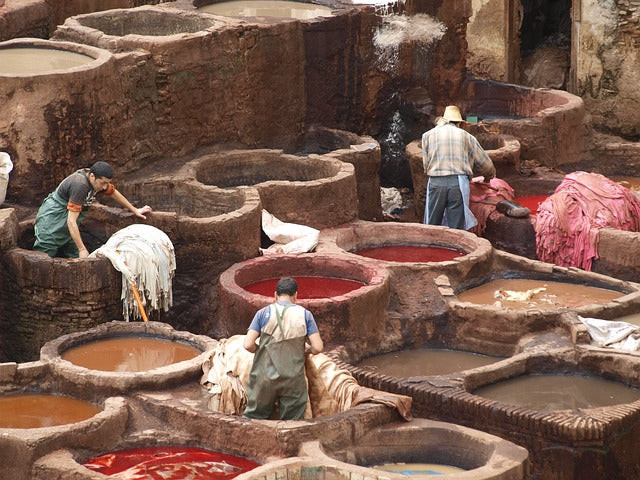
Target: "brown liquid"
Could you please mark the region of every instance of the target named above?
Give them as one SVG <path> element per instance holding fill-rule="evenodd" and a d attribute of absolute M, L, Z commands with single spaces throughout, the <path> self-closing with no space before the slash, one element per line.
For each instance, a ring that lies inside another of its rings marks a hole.
<path fill-rule="evenodd" d="M 82 65 L 86 64 L 94 60 L 92 57 L 74 52 L 56 49 L 24 47 L 16 48 L 4 48 L 0 49 L 0 74 L 34 74 L 58 70 L 65 70 Z"/>
<path fill-rule="evenodd" d="M 422 348 L 420 349 L 394 352 L 367 358 L 356 365 L 360 367 L 374 370 L 379 373 L 395 377 L 405 378 L 415 376 L 442 375 L 457 372 L 490 364 L 501 359 L 468 352 L 443 349 Z"/>
<path fill-rule="evenodd" d="M 276 0 L 235 0 L 216 3 L 200 7 L 199 11 L 225 16 L 244 17 L 264 17 L 300 19 L 301 20 L 314 18 L 320 16 L 331 16 L 331 9 L 325 6 L 308 3 L 292 1 Z"/>
<path fill-rule="evenodd" d="M 632 314 L 630 315 L 629 315 L 613 319 L 615 321 L 620 321 L 630 323 L 637 326 L 640 326 L 640 314 Z"/>
<path fill-rule="evenodd" d="M 611 180 L 631 190 L 636 191 L 640 191 L 640 177 L 632 177 L 625 176 L 621 177 L 611 177 Z"/>
<path fill-rule="evenodd" d="M 602 288 L 554 281 L 526 279 L 498 279 L 460 293 L 458 296 L 459 300 L 477 304 L 490 305 L 499 302 L 500 306 L 508 308 L 526 308 L 534 306 L 541 307 L 580 307 L 593 304 L 600 304 L 609 302 L 624 295 L 620 292 Z M 545 290 L 531 295 L 531 298 L 519 300 L 511 300 L 499 297 L 501 290 L 504 296 L 505 291 L 525 292 L 539 288 L 545 288 Z"/>
<path fill-rule="evenodd" d="M 592 408 L 634 402 L 640 398 L 640 390 L 634 389 L 617 382 L 610 381 L 595 377 L 564 375 L 524 375 L 483 387 L 473 392 L 474 394 L 509 404 L 533 409 L 546 411 L 583 408 Z"/>
<path fill-rule="evenodd" d="M 8 395 L 0 397 L 0 428 L 17 428 L 22 429 L 48 427 L 79 422 L 92 417 L 102 411 L 99 407 L 87 402 L 69 397 L 43 394 L 27 394 L 23 395 Z"/>
<path fill-rule="evenodd" d="M 443 475 L 453 473 L 465 472 L 466 470 L 458 467 L 434 463 L 387 463 L 385 464 L 378 465 L 371 467 L 380 470 L 407 475 Z"/>
<path fill-rule="evenodd" d="M 176 342 L 144 337 L 127 337 L 123 338 L 112 338 L 88 343 L 71 348 L 61 354 L 62 358 L 76 365 L 95 370 L 122 372 L 138 372 L 150 370 L 193 358 L 201 353 L 197 348 Z"/>

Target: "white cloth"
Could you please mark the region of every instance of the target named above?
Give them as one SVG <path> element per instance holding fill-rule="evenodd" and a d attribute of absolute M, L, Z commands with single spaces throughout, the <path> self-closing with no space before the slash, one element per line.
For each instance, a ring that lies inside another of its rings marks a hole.
<path fill-rule="evenodd" d="M 314 250 L 318 243 L 319 235 L 319 230 L 303 225 L 282 222 L 269 212 L 263 209 L 262 212 L 262 229 L 265 233 L 275 244 L 266 249 L 259 249 L 263 255 L 274 254 L 292 254 L 305 253 Z"/>
<path fill-rule="evenodd" d="M 403 203 L 402 197 L 400 192 L 397 188 L 393 187 L 381 187 L 381 205 L 382 209 L 385 214 L 390 215 L 396 209 L 402 207 Z"/>
<path fill-rule="evenodd" d="M 640 327 L 633 324 L 622 321 L 614 321 L 592 318 L 584 318 L 579 316 L 580 321 L 585 325 L 592 339 L 592 344 L 601 347 L 608 347 L 621 350 L 632 351 L 636 351 L 640 350 Z"/>
<path fill-rule="evenodd" d="M 138 320 L 141 316 L 130 285 L 136 285 L 140 295 L 143 305 L 150 306 L 150 310 L 167 310 L 172 304 L 172 280 L 174 276 L 176 266 L 174 248 L 172 242 L 164 232 L 152 226 L 144 224 L 133 224 L 113 234 L 104 245 L 91 253 L 90 257 L 100 255 L 109 259 L 116 270 L 122 272 L 122 289 L 121 298 L 123 302 L 123 316 L 128 322 L 131 315 Z"/>

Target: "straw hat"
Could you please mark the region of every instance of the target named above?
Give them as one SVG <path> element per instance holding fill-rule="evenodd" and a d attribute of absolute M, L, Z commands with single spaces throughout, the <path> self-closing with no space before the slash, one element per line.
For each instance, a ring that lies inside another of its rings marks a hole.
<path fill-rule="evenodd" d="M 460 111 L 458 107 L 454 105 L 450 105 L 446 107 L 443 117 L 446 120 L 450 122 L 462 122 L 463 120 Z"/>

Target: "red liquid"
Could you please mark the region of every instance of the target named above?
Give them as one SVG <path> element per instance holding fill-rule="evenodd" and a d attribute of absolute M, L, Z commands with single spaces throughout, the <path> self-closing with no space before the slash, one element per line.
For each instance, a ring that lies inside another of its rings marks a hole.
<path fill-rule="evenodd" d="M 380 260 L 402 262 L 440 262 L 453 260 L 467 253 L 456 250 L 447 248 L 431 246 L 393 245 L 389 246 L 385 246 L 364 249 L 354 252 L 359 255 Z"/>
<path fill-rule="evenodd" d="M 292 277 L 298 282 L 298 299 L 316 299 L 333 297 L 343 295 L 359 288 L 365 285 L 365 283 L 348 279 L 331 277 L 319 277 L 301 276 L 299 277 Z M 243 288 L 252 293 L 266 296 L 273 297 L 279 278 L 272 278 L 249 284 Z"/>
<path fill-rule="evenodd" d="M 521 205 L 530 209 L 531 216 L 537 214 L 538 208 L 540 203 L 541 203 L 548 198 L 548 195 L 537 195 L 532 196 L 528 196 L 520 197 L 515 198 L 515 202 Z"/>
<path fill-rule="evenodd" d="M 105 475 L 121 474 L 117 478 L 127 478 L 145 480 L 181 480 L 185 479 L 200 480 L 228 480 L 257 467 L 259 464 L 243 458 L 201 448 L 179 447 L 163 447 L 150 447 L 122 450 L 92 458 L 86 462 L 84 466 Z"/>

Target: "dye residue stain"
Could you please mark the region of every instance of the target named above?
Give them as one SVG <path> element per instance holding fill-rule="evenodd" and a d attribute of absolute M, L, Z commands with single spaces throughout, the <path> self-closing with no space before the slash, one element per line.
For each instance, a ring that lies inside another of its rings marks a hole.
<path fill-rule="evenodd" d="M 92 458 L 83 465 L 94 471 L 123 480 L 228 480 L 257 467 L 259 464 L 244 458 L 195 447 L 165 446 L 161 447 L 145 447 L 117 451 Z"/>
<path fill-rule="evenodd" d="M 120 372 L 141 372 L 165 366 L 194 358 L 201 353 L 197 348 L 177 342 L 145 337 L 124 337 L 120 338 L 112 338 L 91 342 L 68 349 L 60 356 L 65 360 L 79 366 L 94 370 Z"/>
<path fill-rule="evenodd" d="M 355 252 L 359 255 L 380 260 L 399 262 L 409 262 L 413 263 L 420 262 L 440 262 L 449 261 L 464 255 L 467 253 L 452 249 L 434 246 L 404 245 L 389 245 L 362 249 Z"/>
<path fill-rule="evenodd" d="M 550 411 L 571 409 L 594 408 L 620 404 L 632 403 L 640 399 L 640 390 L 629 387 L 621 383 L 611 381 L 596 377 L 572 375 L 524 375 L 482 387 L 474 391 L 474 394 L 509 404 L 537 410 Z"/>
<path fill-rule="evenodd" d="M 79 422 L 92 417 L 102 411 L 99 407 L 91 403 L 69 397 L 47 394 L 23 394 L 19 395 L 8 395 L 0 397 L 0 428 L 8 428 L 25 429 L 58 426 Z"/>
<path fill-rule="evenodd" d="M 469 352 L 445 349 L 422 348 L 418 349 L 395 352 L 370 357 L 360 362 L 356 366 L 376 371 L 378 373 L 400 378 L 406 378 L 416 376 L 443 375 L 462 371 L 490 364 L 502 359 Z"/>
<path fill-rule="evenodd" d="M 533 196 L 527 196 L 519 197 L 515 198 L 515 202 L 525 207 L 529 208 L 531 215 L 536 215 L 538 211 L 539 205 L 549 197 L 546 195 L 535 195 Z"/>
<path fill-rule="evenodd" d="M 449 465 L 434 463 L 387 463 L 384 464 L 373 466 L 374 469 L 405 475 L 445 475 L 455 473 L 465 472 L 465 470 L 461 468 Z"/>
<path fill-rule="evenodd" d="M 343 278 L 315 276 L 297 276 L 293 278 L 298 282 L 298 299 L 313 299 L 328 298 L 342 295 L 355 290 L 365 285 L 365 283 Z M 266 296 L 273 297 L 279 278 L 272 278 L 250 284 L 243 287 L 246 290 L 252 293 Z"/>

